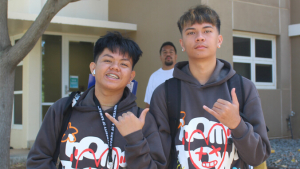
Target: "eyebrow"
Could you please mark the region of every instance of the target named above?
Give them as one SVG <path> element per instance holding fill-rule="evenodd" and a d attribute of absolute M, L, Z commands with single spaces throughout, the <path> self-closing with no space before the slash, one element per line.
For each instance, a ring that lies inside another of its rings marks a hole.
<path fill-rule="evenodd" d="M 112 58 L 114 58 L 112 55 L 108 54 L 104 54 L 103 57 L 106 56 Z M 130 59 L 126 58 L 122 58 L 121 60 L 128 61 L 130 62 Z"/>
<path fill-rule="evenodd" d="M 196 29 L 191 27 L 186 29 L 185 28 L 185 32 L 189 30 L 194 30 Z"/>
<path fill-rule="evenodd" d="M 202 28 L 214 28 L 212 26 L 208 25 L 209 26 L 205 26 Z"/>
<path fill-rule="evenodd" d="M 190 28 L 185 29 L 185 32 L 189 30 L 194 30 L 196 29 L 192 27 L 188 27 Z M 209 26 L 205 26 L 201 29 L 210 28 L 214 28 L 212 26 L 208 25 Z"/>

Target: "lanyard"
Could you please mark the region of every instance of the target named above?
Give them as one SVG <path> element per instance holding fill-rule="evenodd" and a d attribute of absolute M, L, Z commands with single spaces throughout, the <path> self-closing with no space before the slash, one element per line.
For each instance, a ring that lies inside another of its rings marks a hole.
<path fill-rule="evenodd" d="M 114 130 L 115 126 L 114 123 L 112 123 L 111 128 L 111 134 L 109 139 L 109 137 L 106 123 L 104 117 L 102 109 L 100 104 L 98 100 L 95 96 L 94 94 L 94 101 L 98 109 L 101 119 L 104 129 L 106 135 L 107 141 L 109 148 L 108 156 L 109 160 L 109 168 L 111 169 L 113 165 L 112 158 L 113 139 L 114 135 Z M 117 110 L 117 105 L 114 106 L 113 118 L 117 117 L 116 116 Z"/>

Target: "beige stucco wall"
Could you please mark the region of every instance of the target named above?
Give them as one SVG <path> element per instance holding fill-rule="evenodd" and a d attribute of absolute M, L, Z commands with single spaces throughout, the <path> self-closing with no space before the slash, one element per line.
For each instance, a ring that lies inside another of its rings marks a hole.
<path fill-rule="evenodd" d="M 300 1 L 295 0 L 291 0 L 291 7 L 290 5 L 291 9 L 291 24 L 300 24 L 300 9 L 299 11 L 300 5 Z"/>
<path fill-rule="evenodd" d="M 292 108 L 293 110 L 296 114 L 293 118 L 292 122 L 294 131 L 293 132 L 295 136 L 295 137 L 300 138 L 300 131 L 299 133 L 300 126 L 300 122 L 299 124 L 300 118 L 300 103 L 299 105 L 300 97 L 300 77 L 299 75 L 300 69 L 299 65 L 300 61 L 300 47 L 299 49 L 300 43 L 300 36 L 295 36 L 290 38 L 291 40 L 291 45 L 292 65 Z M 291 24 L 300 24 L 300 9 L 299 11 L 300 5 L 300 1 L 292 0 L 291 3 L 291 13 L 290 11 L 291 17 Z"/>
<path fill-rule="evenodd" d="M 109 1 L 109 20 L 114 21 L 134 23 L 138 24 L 138 32 L 129 34 L 140 46 L 144 53 L 141 59 L 135 69 L 137 73 L 136 79 L 139 83 L 137 97 L 137 102 L 139 106 L 144 107 L 144 98 L 146 86 L 150 75 L 161 66 L 158 50 L 161 44 L 165 41 L 171 41 L 176 45 L 178 52 L 178 61 L 187 60 L 186 54 L 180 51 L 180 47 L 178 42 L 180 35 L 176 23 L 180 16 L 191 7 L 201 3 L 206 4 L 215 9 L 220 16 L 221 20 L 221 33 L 224 38 L 222 47 L 217 53 L 217 57 L 227 60 L 232 63 L 232 34 L 233 30 L 252 32 L 275 35 L 277 37 L 276 41 L 277 69 L 277 89 L 269 90 L 258 90 L 262 101 L 265 119 L 267 124 L 271 130 L 268 134 L 270 138 L 281 137 L 289 137 L 289 132 L 287 129 L 286 117 L 291 112 L 291 69 L 290 71 L 291 61 L 290 44 L 287 29 L 290 22 L 289 6 L 290 0 L 267 0 L 263 1 L 257 0 L 228 0 L 176 1 L 167 0 L 165 1 L 142 1 L 134 0 L 130 2 Z"/>
<path fill-rule="evenodd" d="M 70 3 L 58 12 L 56 16 L 60 16 L 76 18 L 91 19 L 99 20 L 103 20 L 107 21 L 108 19 L 108 0 L 87 0 L 89 1 L 84 0 L 82 1 L 81 1 Z M 39 14 L 44 5 L 46 1 L 47 0 L 9 0 L 8 3 L 8 11 L 11 12 L 30 14 Z"/>
<path fill-rule="evenodd" d="M 291 37 L 292 50 L 292 91 L 293 89 L 292 98 L 292 108 L 293 110 L 296 114 L 293 118 L 292 122 L 294 131 L 293 130 L 294 135 L 298 138 L 300 138 L 300 131 L 299 133 L 300 126 L 300 122 L 299 124 L 300 118 L 300 103 L 299 105 L 300 97 L 300 77 L 299 75 L 300 69 L 299 65 L 300 61 L 300 47 L 299 49 L 300 41 L 300 36 L 296 36 L 298 37 Z"/>
<path fill-rule="evenodd" d="M 34 48 L 35 49 L 31 51 L 27 57 L 28 61 L 27 70 L 26 69 L 27 74 L 26 77 L 29 85 L 25 87 L 28 93 L 24 96 L 25 100 L 29 101 L 28 102 L 28 106 L 26 110 L 28 113 L 27 120 L 28 124 L 27 137 L 27 145 L 29 148 L 32 144 L 31 140 L 32 141 L 35 140 L 37 134 L 39 130 L 41 123 L 41 81 L 42 83 L 41 74 L 41 39 L 39 39 L 39 40 Z"/>

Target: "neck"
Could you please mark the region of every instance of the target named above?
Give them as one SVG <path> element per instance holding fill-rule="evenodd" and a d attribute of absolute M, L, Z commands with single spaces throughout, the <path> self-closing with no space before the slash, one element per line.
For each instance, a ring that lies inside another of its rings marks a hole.
<path fill-rule="evenodd" d="M 214 56 L 214 58 L 196 59 L 189 59 L 189 68 L 191 72 L 192 75 L 198 80 L 201 85 L 203 85 L 208 81 L 214 70 L 216 66 L 216 59 Z"/>
<path fill-rule="evenodd" d="M 164 70 L 169 70 L 173 68 L 174 68 L 174 65 L 176 64 L 174 64 L 170 66 L 166 66 L 164 63 L 162 66 L 163 71 Z"/>
<path fill-rule="evenodd" d="M 101 88 L 97 87 L 97 85 L 95 85 L 95 95 L 98 100 L 99 101 L 102 108 L 104 110 L 108 109 L 116 105 L 123 95 L 123 91 L 108 91 L 104 90 Z"/>

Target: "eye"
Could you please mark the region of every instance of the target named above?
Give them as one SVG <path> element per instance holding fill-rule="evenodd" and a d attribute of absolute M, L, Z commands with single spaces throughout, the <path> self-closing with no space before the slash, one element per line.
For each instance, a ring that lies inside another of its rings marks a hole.
<path fill-rule="evenodd" d="M 104 62 L 112 62 L 109 60 L 105 59 Z"/>
<path fill-rule="evenodd" d="M 187 35 L 194 35 L 196 33 L 194 32 L 188 32 Z"/>
<path fill-rule="evenodd" d="M 125 63 L 121 63 L 121 65 L 125 67 L 129 67 L 129 65 Z"/>
<path fill-rule="evenodd" d="M 210 30 L 205 30 L 204 33 L 209 33 L 213 31 Z"/>
<path fill-rule="evenodd" d="M 210 155 L 215 153 L 218 158 L 218 154 L 217 151 L 218 153 L 221 149 L 221 147 L 216 148 L 212 145 L 213 150 L 209 153 Z"/>

